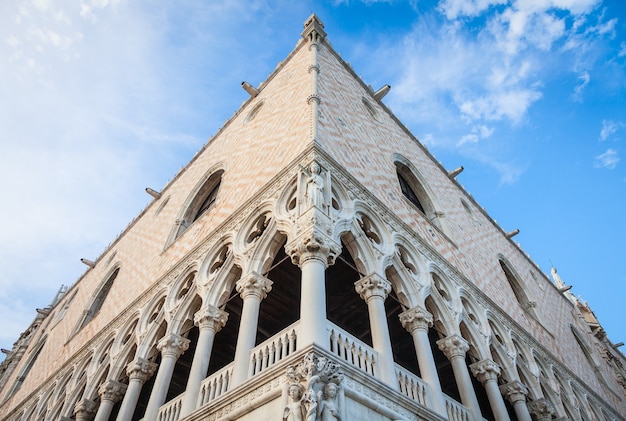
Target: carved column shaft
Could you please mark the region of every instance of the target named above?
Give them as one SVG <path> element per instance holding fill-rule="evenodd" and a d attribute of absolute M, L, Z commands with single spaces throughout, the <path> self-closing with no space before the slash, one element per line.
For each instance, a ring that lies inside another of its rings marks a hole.
<path fill-rule="evenodd" d="M 199 336 L 191 367 L 184 398 L 182 403 L 180 416 L 181 418 L 190 413 L 197 407 L 197 402 L 202 380 L 206 377 L 212 351 L 215 335 L 227 323 L 228 314 L 213 306 L 209 305 L 199 310 L 195 315 L 194 319 L 195 323 L 199 328 Z"/>
<path fill-rule="evenodd" d="M 468 368 L 465 362 L 465 356 L 469 348 L 469 344 L 459 335 L 454 334 L 438 341 L 436 343 L 450 361 L 453 369 L 455 379 L 458 387 L 462 402 L 474 415 L 477 419 L 481 419 L 481 413 L 477 398 L 471 380 Z"/>
<path fill-rule="evenodd" d="M 373 346 L 378 354 L 378 364 L 381 379 L 394 389 L 398 389 L 397 379 L 394 362 L 384 302 L 391 290 L 391 284 L 385 279 L 375 274 L 373 274 L 361 279 L 355 283 L 356 292 L 367 302 Z"/>
<path fill-rule="evenodd" d="M 483 385 L 486 391 L 491 409 L 497 421 L 506 421 L 510 420 L 503 398 L 498 387 L 497 380 L 501 371 L 499 366 L 493 361 L 489 359 L 486 359 L 475 363 L 470 366 L 473 374 Z"/>
<path fill-rule="evenodd" d="M 330 219 L 314 207 L 299 217 L 297 231 L 300 235 L 287 244 L 285 248 L 293 263 L 299 265 L 301 269 L 300 334 L 298 338 L 298 344 L 306 346 L 314 343 L 324 349 L 328 349 L 329 345 L 328 336 L 326 330 L 326 309 L 325 270 L 329 265 L 334 263 L 334 259 L 341 251 L 341 246 L 332 240 L 326 233 L 332 232 Z"/>
<path fill-rule="evenodd" d="M 422 379 L 428 384 L 430 393 L 428 402 L 436 412 L 443 416 L 447 416 L 445 403 L 428 335 L 428 329 L 433 325 L 433 316 L 425 309 L 418 306 L 404 312 L 399 315 L 400 321 L 403 327 L 412 335 Z"/>
<path fill-rule="evenodd" d="M 519 421 L 530 421 L 532 420 L 526 404 L 526 396 L 528 393 L 528 388 L 519 381 L 513 381 L 499 387 L 501 392 L 513 406 L 516 415 Z"/>
<path fill-rule="evenodd" d="M 164 403 L 169 387 L 177 359 L 188 349 L 190 341 L 176 334 L 170 333 L 163 337 L 157 344 L 157 348 L 161 353 L 161 360 L 153 388 L 147 406 L 144 421 L 152 421 L 156 420 L 160 406 Z"/>
<path fill-rule="evenodd" d="M 260 305 L 262 299 L 264 299 L 271 290 L 272 281 L 256 273 L 252 273 L 238 280 L 236 287 L 243 300 L 243 305 L 237 342 L 234 363 L 232 382 L 233 386 L 237 386 L 246 380 L 249 372 L 249 355 L 255 344 L 257 330 Z"/>
<path fill-rule="evenodd" d="M 114 404 L 122 399 L 127 389 L 127 385 L 118 382 L 113 380 L 108 380 L 100 386 L 99 393 L 101 400 L 100 406 L 99 406 L 95 417 L 95 421 L 108 421 Z"/>
<path fill-rule="evenodd" d="M 127 421 L 132 419 L 140 394 L 142 388 L 145 381 L 151 377 L 154 373 L 156 371 L 157 365 L 154 363 L 142 358 L 138 358 L 127 365 L 126 369 L 129 376 L 129 384 L 125 394 L 117 417 L 117 421 Z"/>

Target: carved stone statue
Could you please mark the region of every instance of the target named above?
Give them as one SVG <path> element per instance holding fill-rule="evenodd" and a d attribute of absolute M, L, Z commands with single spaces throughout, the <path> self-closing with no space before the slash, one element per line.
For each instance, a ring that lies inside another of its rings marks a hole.
<path fill-rule="evenodd" d="M 303 393 L 304 393 L 302 384 L 296 383 L 292 383 L 289 387 L 288 391 L 289 401 L 283 412 L 283 421 L 305 421 L 304 415 L 305 416 L 304 408 L 302 404 Z"/>
<path fill-rule="evenodd" d="M 324 385 L 323 392 L 321 390 L 318 394 L 318 403 L 317 410 L 318 416 L 321 421 L 341 421 L 341 418 L 338 403 L 337 405 L 338 385 L 332 382 Z"/>
<path fill-rule="evenodd" d="M 315 206 L 324 209 L 324 181 L 321 172 L 320 166 L 315 162 L 313 162 L 310 167 L 310 171 L 307 175 L 306 184 L 306 202 L 308 206 Z"/>

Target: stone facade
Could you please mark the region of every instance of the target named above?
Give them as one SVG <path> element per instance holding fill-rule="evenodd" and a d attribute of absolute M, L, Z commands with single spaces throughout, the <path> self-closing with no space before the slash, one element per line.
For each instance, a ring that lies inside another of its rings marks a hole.
<path fill-rule="evenodd" d="M 534 419 L 626 420 L 624 357 L 590 321 L 590 309 L 559 290 L 381 102 L 381 97 L 365 85 L 329 45 L 320 19 L 310 16 L 296 48 L 258 88 L 246 88 L 252 96 L 189 163 L 93 264 L 83 277 L 38 318 L 0 367 L 0 419 L 5 420 L 261 420 L 280 419 L 294 421 Z"/>

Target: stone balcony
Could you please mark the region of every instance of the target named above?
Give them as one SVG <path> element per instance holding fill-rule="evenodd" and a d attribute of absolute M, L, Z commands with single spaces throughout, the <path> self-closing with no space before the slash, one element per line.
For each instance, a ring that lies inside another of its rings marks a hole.
<path fill-rule="evenodd" d="M 287 384 L 286 373 L 311 353 L 320 358 L 331 361 L 338 366 L 343 374 L 342 386 L 345 397 L 344 410 L 348 419 L 389 420 L 419 420 L 424 419 L 441 420 L 441 416 L 429 409 L 429 391 L 427 385 L 416 375 L 396 364 L 397 390 L 382 382 L 377 376 L 377 351 L 332 323 L 327 322 L 328 349 L 324 350 L 316 345 L 309 345 L 300 349 L 298 342 L 300 325 L 298 321 L 254 348 L 250 353 L 248 380 L 235 388 L 230 385 L 233 369 L 233 362 L 207 378 L 202 383 L 196 410 L 184 419 L 189 421 L 196 420 L 281 419 L 287 400 Z M 163 405 L 158 412 L 157 421 L 179 421 L 183 393 Z M 444 395 L 448 419 L 455 421 L 468 421 L 470 417 L 467 409 L 460 403 Z"/>

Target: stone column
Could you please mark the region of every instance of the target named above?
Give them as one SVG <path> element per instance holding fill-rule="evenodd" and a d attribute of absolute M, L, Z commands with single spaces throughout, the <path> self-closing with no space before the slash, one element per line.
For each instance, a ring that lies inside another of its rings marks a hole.
<path fill-rule="evenodd" d="M 473 374 L 482 384 L 486 391 L 490 405 L 496 421 L 510 421 L 510 419 L 502 396 L 498 386 L 497 379 L 501 372 L 499 365 L 490 359 L 486 359 L 470 365 Z"/>
<path fill-rule="evenodd" d="M 482 417 L 480 409 L 467 366 L 465 362 L 465 355 L 469 349 L 469 345 L 461 335 L 454 334 L 436 342 L 439 348 L 446 356 L 450 360 L 463 405 L 467 407 L 474 416 L 474 418 L 480 420 Z"/>
<path fill-rule="evenodd" d="M 298 341 L 298 347 L 314 344 L 324 349 L 329 349 L 329 342 L 326 330 L 326 314 L 325 271 L 329 264 L 329 260 L 334 260 L 334 256 L 339 253 L 333 248 L 336 244 L 329 245 L 328 239 L 309 237 L 294 240 L 286 249 L 293 262 L 301 267 L 300 327 Z"/>
<path fill-rule="evenodd" d="M 360 297 L 367 302 L 373 346 L 378 354 L 378 365 L 380 378 L 392 388 L 398 391 L 398 385 L 394 362 L 392 349 L 384 302 L 391 290 L 391 286 L 390 282 L 376 274 L 372 274 L 355 282 L 355 288 Z"/>
<path fill-rule="evenodd" d="M 247 379 L 249 371 L 250 351 L 254 348 L 256 338 L 260 305 L 262 299 L 264 299 L 271 290 L 272 281 L 257 273 L 251 273 L 240 279 L 236 285 L 236 289 L 240 294 L 243 301 L 243 305 L 237 342 L 234 360 L 234 364 L 232 380 L 232 385 L 236 386 L 242 383 Z"/>
<path fill-rule="evenodd" d="M 522 383 L 516 380 L 500 386 L 500 391 L 513 406 L 517 417 L 519 421 L 532 421 L 526 402 L 526 396 L 528 393 L 528 388 Z"/>
<path fill-rule="evenodd" d="M 201 309 L 195 314 L 194 319 L 195 324 L 199 327 L 199 335 L 196 350 L 194 354 L 186 389 L 181 408 L 180 419 L 193 411 L 197 406 L 197 402 L 202 380 L 206 378 L 215 336 L 225 324 L 228 317 L 227 313 L 211 305 L 207 305 Z"/>
<path fill-rule="evenodd" d="M 98 392 L 100 396 L 100 406 L 99 406 L 95 417 L 95 421 L 108 421 L 114 404 L 122 399 L 127 389 L 127 385 L 113 380 L 108 380 L 100 386 Z"/>
<path fill-rule="evenodd" d="M 537 421 L 550 421 L 552 418 L 552 416 L 555 412 L 554 408 L 551 402 L 544 398 L 540 398 L 542 399 L 535 400 L 528 403 L 528 409 L 531 414 L 534 415 Z"/>
<path fill-rule="evenodd" d="M 190 341 L 182 336 L 172 333 L 168 333 L 157 343 L 157 348 L 161 353 L 161 362 L 159 366 L 154 385 L 147 406 L 143 421 L 155 421 L 160 407 L 164 404 L 170 384 L 177 359 L 188 349 Z"/>
<path fill-rule="evenodd" d="M 156 370 L 157 366 L 156 364 L 140 357 L 128 364 L 126 370 L 129 377 L 129 383 L 125 394 L 117 417 L 117 421 L 130 421 L 132 418 L 144 383 L 153 375 Z"/>
<path fill-rule="evenodd" d="M 97 403 L 88 399 L 84 399 L 78 402 L 77 402 L 74 408 L 75 420 L 78 421 L 88 421 L 93 420 L 95 414 L 97 409 Z"/>
<path fill-rule="evenodd" d="M 400 321 L 403 327 L 412 335 L 416 352 L 420 372 L 422 378 L 428 386 L 429 392 L 427 403 L 431 406 L 434 411 L 447 418 L 445 403 L 428 335 L 428 330 L 433 324 L 433 316 L 425 309 L 419 306 L 413 308 L 404 312 L 399 315 Z"/>

